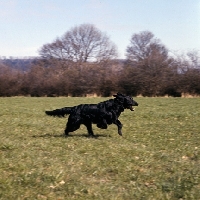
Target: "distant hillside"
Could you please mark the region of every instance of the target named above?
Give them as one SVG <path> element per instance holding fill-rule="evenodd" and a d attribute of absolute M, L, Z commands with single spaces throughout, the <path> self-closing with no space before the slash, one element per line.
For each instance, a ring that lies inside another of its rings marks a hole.
<path fill-rule="evenodd" d="M 38 59 L 37 57 L 23 58 L 14 58 L 10 57 L 12 58 L 0 58 L 0 62 L 5 65 L 14 69 L 21 70 L 21 71 L 25 71 L 29 70 L 32 64 Z"/>
<path fill-rule="evenodd" d="M 1 63 L 13 69 L 14 69 L 22 71 L 28 71 L 31 67 L 33 65 L 37 63 L 40 58 L 38 57 L 32 57 L 18 58 L 10 57 L 8 58 L 4 57 L 0 57 L 0 63 Z M 113 61 L 112 59 L 111 66 L 112 64 L 114 69 L 115 67 L 115 70 L 120 70 L 123 66 L 125 62 L 125 60 L 123 59 L 114 59 Z M 45 64 L 44 66 L 46 66 Z"/>

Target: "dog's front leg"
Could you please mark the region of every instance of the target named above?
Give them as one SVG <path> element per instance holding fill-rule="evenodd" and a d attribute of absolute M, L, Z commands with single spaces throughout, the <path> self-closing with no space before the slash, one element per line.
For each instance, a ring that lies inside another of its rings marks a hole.
<path fill-rule="evenodd" d="M 118 133 L 121 137 L 122 135 L 122 126 L 123 126 L 119 120 L 118 119 L 113 123 L 117 125 L 118 129 Z"/>

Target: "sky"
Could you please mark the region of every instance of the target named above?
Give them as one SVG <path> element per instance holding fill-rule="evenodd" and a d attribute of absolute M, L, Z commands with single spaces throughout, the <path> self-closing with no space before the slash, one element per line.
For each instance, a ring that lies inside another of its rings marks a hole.
<path fill-rule="evenodd" d="M 107 34 L 112 42 L 116 44 L 119 54 L 119 58 L 125 58 L 126 49 L 130 42 L 131 36 L 142 31 L 149 31 L 153 33 L 156 38 L 160 39 L 162 43 L 172 52 L 186 52 L 196 50 L 200 50 L 200 0 L 0 0 L 0 56 L 13 57 L 20 57 L 39 56 L 38 50 L 45 44 L 53 42 L 57 37 L 61 37 L 72 28 L 84 24 L 92 24 L 101 31 Z"/>

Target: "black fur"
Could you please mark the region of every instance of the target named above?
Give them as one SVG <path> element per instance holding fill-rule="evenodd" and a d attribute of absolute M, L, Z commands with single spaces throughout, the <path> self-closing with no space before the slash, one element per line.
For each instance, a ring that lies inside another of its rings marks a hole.
<path fill-rule="evenodd" d="M 131 98 L 133 97 L 122 95 L 124 94 L 117 93 L 117 95 L 112 95 L 116 98 L 95 104 L 81 104 L 77 106 L 71 107 L 66 107 L 59 109 L 58 109 L 51 111 L 46 111 L 47 115 L 63 117 L 68 114 L 69 114 L 69 116 L 65 131 L 65 133 L 66 137 L 69 133 L 79 129 L 80 125 L 83 124 L 87 127 L 88 133 L 91 136 L 95 135 L 94 134 L 92 128 L 92 123 L 97 125 L 97 127 L 103 129 L 107 129 L 107 126 L 111 124 L 116 124 L 118 128 L 118 134 L 122 136 L 122 125 L 118 118 L 119 118 L 120 114 L 125 110 L 123 109 L 130 109 L 131 111 L 135 111 L 134 110 L 132 106 L 138 106 L 138 103 Z"/>

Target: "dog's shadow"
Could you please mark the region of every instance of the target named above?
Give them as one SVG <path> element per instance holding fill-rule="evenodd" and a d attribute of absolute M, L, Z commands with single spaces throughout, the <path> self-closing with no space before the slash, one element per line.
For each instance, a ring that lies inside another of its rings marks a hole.
<path fill-rule="evenodd" d="M 55 135 L 57 134 L 47 134 L 49 133 L 42 135 L 34 135 L 31 137 L 36 138 L 48 138 L 53 137 L 57 138 L 58 137 L 68 139 L 66 138 L 79 137 L 91 138 L 96 139 L 102 137 L 112 137 L 109 135 L 96 134 L 92 136 L 91 136 L 87 134 L 72 134 L 67 136 L 63 134 Z"/>

